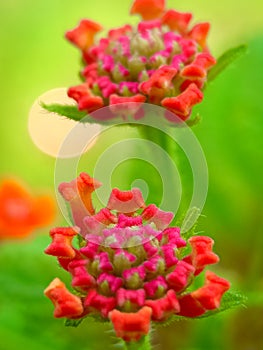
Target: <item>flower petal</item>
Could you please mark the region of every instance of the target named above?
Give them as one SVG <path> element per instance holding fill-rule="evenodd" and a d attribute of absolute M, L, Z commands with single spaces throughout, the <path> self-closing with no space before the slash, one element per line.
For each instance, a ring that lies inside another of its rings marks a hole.
<path fill-rule="evenodd" d="M 162 230 L 166 228 L 170 223 L 173 219 L 174 215 L 172 212 L 166 212 L 161 210 L 156 206 L 154 204 L 150 204 L 152 205 L 147 206 L 142 213 L 142 218 L 150 223 L 153 222 L 158 230 Z"/>
<path fill-rule="evenodd" d="M 80 317 L 83 312 L 83 306 L 80 298 L 73 294 L 69 292 L 65 286 L 65 284 L 61 282 L 58 278 L 55 278 L 45 290 L 44 294 L 51 300 L 55 307 L 54 313 L 54 317 L 59 318 L 63 317 L 72 318 Z"/>
<path fill-rule="evenodd" d="M 171 288 L 176 292 L 180 292 L 188 286 L 190 282 L 194 275 L 195 269 L 193 266 L 183 261 L 179 261 L 176 266 L 174 270 L 169 274 L 166 277 L 166 279 L 170 288 Z"/>
<path fill-rule="evenodd" d="M 162 66 L 162 67 L 156 70 L 152 75 L 149 80 L 144 82 L 140 84 L 139 88 L 142 93 L 146 95 L 163 97 L 165 93 L 170 87 L 171 82 L 177 73 L 177 69 L 173 67 L 169 66 Z"/>
<path fill-rule="evenodd" d="M 206 49 L 207 42 L 207 38 L 210 28 L 210 23 L 206 22 L 202 23 L 196 24 L 188 34 L 189 37 L 194 40 L 204 49 Z"/>
<path fill-rule="evenodd" d="M 192 63 L 186 66 L 181 70 L 180 74 L 182 77 L 193 78 L 202 79 L 206 77 L 207 75 L 207 70 L 217 63 L 214 57 L 208 53 L 201 53 L 197 55 Z"/>
<path fill-rule="evenodd" d="M 191 294 L 186 294 L 182 296 L 181 296 L 178 298 L 180 306 L 180 311 L 178 314 L 181 316 L 194 318 L 200 316 L 206 312 L 205 308 L 201 306 L 201 304 L 194 298 L 193 298 Z"/>
<path fill-rule="evenodd" d="M 91 312 L 95 310 L 101 313 L 102 317 L 104 317 L 104 318 L 108 317 L 109 312 L 113 310 L 116 306 L 116 299 L 113 297 L 107 297 L 100 294 L 95 290 L 91 290 L 88 294 L 86 298 L 85 297 L 84 305 L 88 313 Z"/>
<path fill-rule="evenodd" d="M 77 289 L 82 291 L 86 291 L 93 287 L 97 284 L 96 283 L 95 279 L 88 273 L 87 269 L 88 265 L 88 261 L 84 259 L 80 260 L 74 260 L 68 264 L 68 270 L 72 275 L 72 286 Z"/>
<path fill-rule="evenodd" d="M 118 114 L 119 114 L 125 117 L 126 116 L 133 115 L 139 112 L 140 109 L 142 104 L 146 101 L 146 97 L 141 94 L 137 94 L 133 96 L 129 97 L 125 97 L 114 94 L 110 96 L 110 109 L 113 113 Z"/>
<path fill-rule="evenodd" d="M 223 295 L 230 287 L 230 283 L 226 280 L 217 276 L 217 275 L 210 271 L 206 271 L 205 281 L 205 285 L 202 287 L 191 293 L 191 296 L 196 300 L 207 310 L 211 310 L 216 309 L 220 307 L 220 302 Z"/>
<path fill-rule="evenodd" d="M 128 213 L 132 213 L 139 209 L 144 207 L 145 205 L 142 195 L 141 191 L 139 189 L 135 188 L 134 188 L 130 191 L 120 191 L 119 189 L 115 188 L 114 188 L 111 193 L 107 206 L 107 208 L 111 210 L 115 210 L 118 212 L 126 214 Z"/>
<path fill-rule="evenodd" d="M 170 10 L 169 10 L 164 14 L 162 18 L 162 22 L 164 25 L 168 25 L 169 29 L 173 31 L 177 31 L 181 33 L 185 33 L 192 18 L 192 14 L 190 13 L 184 13 L 176 11 L 172 9 Z"/>
<path fill-rule="evenodd" d="M 185 120 L 188 118 L 191 112 L 192 107 L 197 104 L 203 101 L 203 93 L 199 90 L 195 84 L 192 84 L 188 86 L 186 90 L 176 97 L 164 98 L 161 103 L 163 107 L 167 108 L 173 113 L 177 115 L 180 119 Z M 166 118 L 172 118 L 169 114 Z M 176 117 L 175 119 L 176 122 Z"/>
<path fill-rule="evenodd" d="M 61 227 L 57 228 L 53 228 L 50 232 L 50 236 L 52 237 L 52 243 L 45 249 L 45 253 L 49 255 L 56 256 L 56 257 L 72 259 L 75 257 L 76 253 L 72 245 L 72 240 L 74 236 L 78 234 L 78 228 L 76 227 L 73 228 L 69 227 Z"/>
<path fill-rule="evenodd" d="M 192 236 L 188 241 L 192 247 L 192 251 L 189 257 L 186 257 L 186 261 L 190 260 L 192 265 L 195 267 L 196 271 L 195 270 L 195 275 L 197 275 L 208 265 L 217 263 L 219 261 L 219 257 L 214 253 L 212 251 L 213 246 L 214 242 L 210 237 L 204 236 Z"/>
<path fill-rule="evenodd" d="M 154 19 L 159 18 L 164 11 L 165 7 L 165 0 L 135 0 L 131 8 L 130 13 L 133 14 L 140 14 L 144 20 L 150 20 Z"/>
<path fill-rule="evenodd" d="M 150 326 L 151 314 L 152 312 L 150 307 L 144 307 L 135 313 L 125 313 L 115 309 L 109 315 L 110 319 L 113 324 L 117 337 L 119 337 L 126 341 L 137 341 L 143 336 L 147 335 L 150 330 Z"/>
<path fill-rule="evenodd" d="M 58 189 L 61 194 L 66 201 L 70 203 L 71 211 L 75 223 L 81 230 L 81 234 L 85 235 L 87 230 L 86 226 L 83 221 L 86 216 L 94 215 L 95 211 L 92 204 L 92 194 L 95 190 L 101 186 L 101 183 L 95 179 L 91 178 L 87 173 L 81 173 L 76 179 L 70 182 L 65 182 L 60 184 Z"/>
<path fill-rule="evenodd" d="M 85 110 L 90 113 L 98 109 L 103 107 L 104 105 L 103 99 L 99 96 L 95 96 L 90 89 L 90 83 L 84 83 L 82 84 L 77 86 L 71 87 L 68 89 L 68 96 L 73 99 L 78 103 L 78 107 L 80 111 Z"/>
<path fill-rule="evenodd" d="M 81 21 L 80 21 L 79 25 L 74 29 L 67 32 L 65 36 L 71 42 L 76 46 L 80 48 L 83 51 L 87 49 L 94 44 L 94 37 L 97 33 L 103 29 L 101 25 L 95 22 L 90 20 L 85 19 Z"/>
<path fill-rule="evenodd" d="M 145 301 L 145 305 L 150 307 L 152 310 L 152 319 L 156 321 L 163 321 L 167 319 L 170 316 L 174 314 L 179 312 L 180 308 L 179 303 L 177 299 L 176 293 L 172 290 L 169 290 L 164 297 L 159 299 L 153 300 L 147 300 Z"/>

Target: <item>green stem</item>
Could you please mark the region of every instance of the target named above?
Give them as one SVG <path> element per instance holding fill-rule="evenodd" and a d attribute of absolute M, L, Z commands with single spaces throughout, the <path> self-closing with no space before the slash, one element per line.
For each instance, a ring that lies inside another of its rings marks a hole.
<path fill-rule="evenodd" d="M 125 345 L 126 346 L 125 350 L 150 350 L 152 349 L 150 341 L 150 336 L 148 335 L 138 340 L 140 341 L 134 342 L 126 342 Z"/>
<path fill-rule="evenodd" d="M 174 177 L 173 177 L 175 169 L 174 166 L 178 168 L 178 149 L 177 145 L 173 139 L 167 134 L 163 131 L 153 127 L 144 125 L 137 127 L 141 137 L 152 142 L 158 145 L 163 151 L 166 157 L 159 156 L 156 160 L 155 148 L 150 148 L 145 152 L 153 152 L 150 158 L 154 159 L 153 160 L 153 164 L 159 164 L 164 175 L 164 172 L 167 177 L 161 180 L 165 180 L 166 184 L 169 182 L 170 183 L 170 187 L 175 189 L 178 187 Z M 155 197 L 155 203 L 158 203 L 158 199 L 162 198 L 163 193 L 161 187 L 156 184 L 156 180 L 153 176 L 151 179 L 151 184 L 154 189 Z M 166 201 L 167 207 L 170 204 Z M 162 208 L 167 210 L 169 208 Z M 170 175 L 168 180 L 168 174 Z"/>

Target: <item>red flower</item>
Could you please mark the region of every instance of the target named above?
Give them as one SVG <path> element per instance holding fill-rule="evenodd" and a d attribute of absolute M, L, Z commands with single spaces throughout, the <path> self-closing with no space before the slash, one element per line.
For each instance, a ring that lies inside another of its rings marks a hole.
<path fill-rule="evenodd" d="M 111 320 L 117 335 L 127 341 L 137 340 L 148 333 L 150 328 L 150 321 L 162 322 L 175 315 L 180 315 L 190 317 L 196 317 L 208 311 L 219 307 L 222 296 L 229 287 L 229 283 L 211 272 L 207 272 L 204 286 L 192 292 L 187 291 L 194 279 L 207 265 L 217 263 L 220 258 L 212 251 L 213 245 L 213 239 L 205 236 L 194 236 L 186 241 L 180 236 L 180 227 L 168 227 L 173 218 L 172 213 L 162 211 L 153 204 L 146 206 L 140 190 L 134 188 L 129 191 L 121 191 L 117 188 L 113 189 L 106 207 L 101 209 L 96 213 L 93 207 L 91 199 L 91 192 L 101 184 L 83 172 L 77 179 L 69 183 L 64 183 L 59 187 L 64 198 L 71 203 L 71 208 L 75 224 L 79 227 L 67 228 L 58 228 L 51 230 L 52 242 L 45 252 L 58 258 L 59 264 L 71 274 L 72 278 L 71 284 L 74 289 L 82 293 L 82 299 L 77 299 L 77 306 L 80 302 L 84 311 L 74 317 L 74 310 L 62 312 L 70 299 L 74 306 L 76 301 L 70 294 L 59 291 L 50 296 L 56 307 L 56 315 L 81 318 L 88 314 L 93 317 Z M 72 240 L 77 233 L 81 234 L 83 243 L 79 249 L 73 247 Z M 187 246 L 192 249 L 188 256 L 182 258 L 183 248 Z M 86 204 L 90 210 L 85 213 Z M 72 200 L 76 200 L 76 205 L 72 205 Z M 80 196 L 76 190 L 76 185 L 80 192 Z"/>
<path fill-rule="evenodd" d="M 72 240 L 75 235 L 77 235 L 78 228 L 65 228 L 61 227 L 63 228 L 55 228 L 50 231 L 50 235 L 52 239 L 52 243 L 46 248 L 45 253 L 51 255 L 61 258 L 73 259 L 75 257 L 76 253 L 72 246 Z"/>
<path fill-rule="evenodd" d="M 178 31 L 181 33 L 185 33 L 192 18 L 192 14 L 190 13 L 183 13 L 173 10 L 169 10 L 163 15 L 162 19 L 162 23 L 166 25 L 173 31 Z"/>
<path fill-rule="evenodd" d="M 126 341 L 137 341 L 143 336 L 148 334 L 150 329 L 151 313 L 151 308 L 147 307 L 144 307 L 135 313 L 127 313 L 121 312 L 115 309 L 111 312 L 109 316 L 114 327 L 117 336 L 124 339 Z"/>
<path fill-rule="evenodd" d="M 200 23 L 195 25 L 188 34 L 190 38 L 196 41 L 203 49 L 207 50 L 207 38 L 210 28 L 210 24 L 207 22 L 203 22 L 205 23 Z"/>
<path fill-rule="evenodd" d="M 2 181 L 0 185 L 0 239 L 13 239 L 22 238 L 31 234 L 34 230 L 47 225 L 53 221 L 55 214 L 55 207 L 53 199 L 48 196 L 33 197 L 24 187 L 14 180 L 7 179 Z"/>
<path fill-rule="evenodd" d="M 131 14 L 140 14 L 144 20 L 151 20 L 160 17 L 160 15 L 164 12 L 165 6 L 165 0 L 135 0 L 130 11 Z"/>
<path fill-rule="evenodd" d="M 79 23 L 78 27 L 66 33 L 66 38 L 82 50 L 84 50 L 88 48 L 93 45 L 94 41 L 94 37 L 97 33 L 103 29 L 101 25 L 97 23 L 90 20 L 83 20 Z"/>
<path fill-rule="evenodd" d="M 57 278 L 51 282 L 49 286 L 45 289 L 44 294 L 51 300 L 55 307 L 54 313 L 54 317 L 59 318 L 64 317 L 71 318 L 75 318 L 81 316 L 83 312 L 83 308 L 82 303 L 80 298 L 74 295 L 68 291 L 63 283 Z"/>
<path fill-rule="evenodd" d="M 192 252 L 191 252 L 190 256 L 186 257 L 184 261 L 190 262 L 195 268 L 195 275 L 199 274 L 205 267 L 206 266 L 210 264 L 214 264 L 218 262 L 219 258 L 212 250 L 214 242 L 210 237 L 202 236 L 192 236 L 188 241 L 190 244 L 192 248 Z"/>
<path fill-rule="evenodd" d="M 67 32 L 66 37 L 75 45 L 80 48 L 86 66 L 82 72 L 85 82 L 68 90 L 68 95 L 78 103 L 78 109 L 90 112 L 96 111 L 105 106 L 110 106 L 111 113 L 109 117 L 98 116 L 98 111 L 93 117 L 100 120 L 114 118 L 117 114 L 125 120 L 129 115 L 138 120 L 144 116 L 141 106 L 143 102 L 164 106 L 177 116 L 173 118 L 167 118 L 173 123 L 190 118 L 192 106 L 202 101 L 203 96 L 201 91 L 207 78 L 207 72 L 217 61 L 208 53 L 207 42 L 207 37 L 210 27 L 208 23 L 197 24 L 191 28 L 190 24 L 192 13 L 182 13 L 171 9 L 165 10 L 165 0 L 134 0 L 130 14 L 139 14 L 143 20 L 136 26 L 125 25 L 119 28 L 111 29 L 105 38 L 93 41 L 96 34 L 101 28 L 98 24 L 88 20 L 82 20 L 77 28 Z M 188 100 L 183 107 L 174 106 L 175 103 L 180 103 L 187 98 Z M 196 88 L 187 89 L 193 83 Z"/>
<path fill-rule="evenodd" d="M 208 310 L 213 310 L 219 308 L 221 299 L 223 295 L 230 287 L 229 281 L 219 277 L 215 274 L 207 270 L 205 278 L 206 278 L 204 286 L 189 294 L 186 294 L 180 297 L 179 296 L 180 310 L 179 314 L 183 316 L 190 317 L 195 317 L 199 316 L 203 314 Z"/>
<path fill-rule="evenodd" d="M 201 102 L 203 98 L 203 94 L 202 93 L 197 87 L 195 84 L 192 84 L 187 87 L 187 89 L 177 97 L 172 97 L 163 99 L 161 103 L 163 107 L 167 108 L 171 111 L 177 116 L 183 120 L 187 119 L 191 113 L 192 107 L 196 104 Z M 170 118 L 170 114 L 169 113 L 168 118 Z"/>
<path fill-rule="evenodd" d="M 92 112 L 104 106 L 103 99 L 99 96 L 95 96 L 90 89 L 88 83 L 84 83 L 84 84 L 69 88 L 68 91 L 68 96 L 75 99 L 78 102 L 79 110 L 85 110 L 88 112 Z M 87 75 L 87 69 L 86 71 L 85 75 L 86 73 Z M 90 79 L 90 77 L 87 78 Z"/>
<path fill-rule="evenodd" d="M 205 285 L 197 290 L 191 293 L 191 296 L 196 300 L 207 310 L 211 310 L 219 308 L 221 299 L 223 295 L 230 287 L 230 283 L 226 280 L 217 276 L 217 275 L 210 271 L 207 271 L 205 277 Z"/>

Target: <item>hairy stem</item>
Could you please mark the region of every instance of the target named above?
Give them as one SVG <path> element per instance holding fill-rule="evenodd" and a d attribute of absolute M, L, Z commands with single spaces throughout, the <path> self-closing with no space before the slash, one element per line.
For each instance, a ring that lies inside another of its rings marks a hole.
<path fill-rule="evenodd" d="M 150 341 L 150 336 L 148 335 L 140 339 L 140 341 L 136 342 L 126 342 L 125 344 L 126 348 L 124 349 L 129 350 L 150 350 L 152 349 Z"/>

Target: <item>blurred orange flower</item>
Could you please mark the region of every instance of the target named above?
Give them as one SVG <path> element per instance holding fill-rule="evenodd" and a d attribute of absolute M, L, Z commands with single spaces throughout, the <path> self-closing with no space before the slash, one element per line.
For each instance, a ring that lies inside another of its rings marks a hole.
<path fill-rule="evenodd" d="M 0 240 L 7 239 L 15 239 L 22 238 L 31 234 L 37 228 L 47 225 L 53 221 L 55 216 L 55 203 L 51 196 L 41 196 L 35 197 L 30 194 L 20 183 L 15 180 L 9 179 L 5 179 L 0 182 Z"/>

